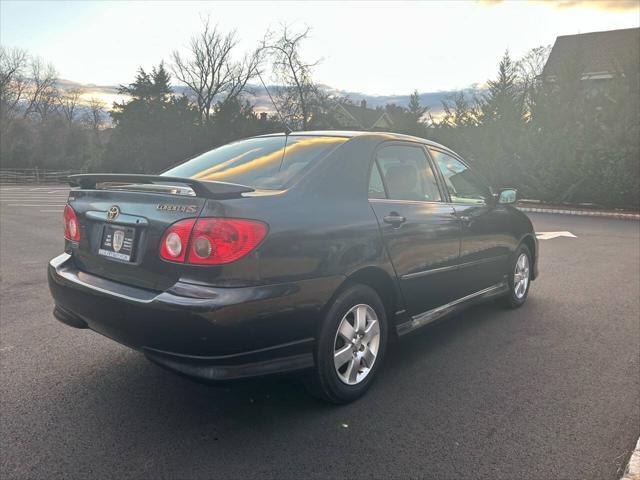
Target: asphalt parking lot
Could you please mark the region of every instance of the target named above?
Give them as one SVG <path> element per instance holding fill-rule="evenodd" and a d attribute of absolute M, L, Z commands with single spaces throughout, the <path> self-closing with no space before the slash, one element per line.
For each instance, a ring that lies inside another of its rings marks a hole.
<path fill-rule="evenodd" d="M 640 432 L 640 222 L 532 213 L 537 232 L 569 231 L 577 237 L 541 240 L 540 278 L 533 284 L 528 302 L 521 310 L 505 311 L 492 304 L 478 306 L 405 340 L 390 351 L 377 382 L 362 400 L 344 407 L 326 406 L 309 397 L 297 381 L 285 380 L 251 382 L 223 388 L 198 384 L 164 371 L 136 353 L 94 333 L 67 327 L 54 320 L 46 279 L 46 262 L 62 249 L 62 210 L 66 197 L 65 187 L 0 187 L 0 362 L 0 479 L 27 478 L 374 478 L 618 479 Z"/>

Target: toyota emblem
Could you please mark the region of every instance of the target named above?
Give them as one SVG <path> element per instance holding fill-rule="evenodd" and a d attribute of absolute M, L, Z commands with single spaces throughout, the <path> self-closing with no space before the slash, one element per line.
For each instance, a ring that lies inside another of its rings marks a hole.
<path fill-rule="evenodd" d="M 115 206 L 110 207 L 107 213 L 107 220 L 112 221 L 116 219 L 120 213 L 120 210 L 118 206 L 114 205 Z"/>

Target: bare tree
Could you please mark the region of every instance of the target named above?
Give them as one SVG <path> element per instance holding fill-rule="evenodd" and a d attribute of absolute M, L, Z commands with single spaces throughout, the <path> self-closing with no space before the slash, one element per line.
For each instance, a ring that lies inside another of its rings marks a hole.
<path fill-rule="evenodd" d="M 5 118 L 12 117 L 16 112 L 20 101 L 23 99 L 27 85 L 27 81 L 25 71 L 28 65 L 29 56 L 25 50 L 19 49 L 13 49 L 9 50 L 4 47 L 0 46 L 0 117 Z"/>
<path fill-rule="evenodd" d="M 84 116 L 84 121 L 86 125 L 97 133 L 101 129 L 104 124 L 105 119 L 106 115 L 105 107 L 105 103 L 101 100 L 93 96 L 89 101 L 88 105 L 88 109 Z"/>
<path fill-rule="evenodd" d="M 43 60 L 39 58 L 34 58 L 31 63 L 29 84 L 26 90 L 26 108 L 24 113 L 24 117 L 37 113 L 44 122 L 50 114 L 56 110 L 58 102 L 57 98 L 59 93 L 56 85 L 57 81 L 57 72 L 52 64 L 45 64 Z"/>
<path fill-rule="evenodd" d="M 518 78 L 518 82 L 521 88 L 523 97 L 527 111 L 529 112 L 533 109 L 536 93 L 541 82 L 541 75 L 548 58 L 551 50 L 551 46 L 539 46 L 528 51 L 516 64 L 516 73 Z"/>
<path fill-rule="evenodd" d="M 58 101 L 59 110 L 62 116 L 69 125 L 73 124 L 74 120 L 76 119 L 80 98 L 83 93 L 81 89 L 71 89 L 59 95 L 57 99 Z"/>
<path fill-rule="evenodd" d="M 173 61 L 172 70 L 176 78 L 188 88 L 194 100 L 203 123 L 208 121 L 214 110 L 216 102 L 225 103 L 240 96 L 245 89 L 248 81 L 256 75 L 258 66 L 260 62 L 260 50 L 247 55 L 240 61 L 234 60 L 233 56 L 238 43 L 235 32 L 222 33 L 217 26 L 212 27 L 208 19 L 203 22 L 203 32 L 191 38 L 187 54 L 184 55 L 175 50 L 172 55 Z"/>
<path fill-rule="evenodd" d="M 270 52 L 277 81 L 280 85 L 277 92 L 277 98 L 280 112 L 288 122 L 298 125 L 304 130 L 308 128 L 312 113 L 312 106 L 318 95 L 318 89 L 311 78 L 311 71 L 320 61 L 307 62 L 302 59 L 300 52 L 301 45 L 308 37 L 310 30 L 309 26 L 299 33 L 292 32 L 288 26 L 284 25 L 280 34 L 274 39 L 272 34 L 268 34 L 263 43 L 263 49 Z"/>
<path fill-rule="evenodd" d="M 220 103 L 224 104 L 231 100 L 235 100 L 248 90 L 247 84 L 251 79 L 255 78 L 258 73 L 260 64 L 262 63 L 262 49 L 257 49 L 254 51 L 244 55 L 242 60 L 234 63 L 231 70 L 231 80 L 228 84 L 228 86 L 224 93 L 224 97 Z"/>
<path fill-rule="evenodd" d="M 523 82 L 532 83 L 541 75 L 551 50 L 551 46 L 539 46 L 528 51 L 516 64 L 516 69 L 519 77 Z"/>

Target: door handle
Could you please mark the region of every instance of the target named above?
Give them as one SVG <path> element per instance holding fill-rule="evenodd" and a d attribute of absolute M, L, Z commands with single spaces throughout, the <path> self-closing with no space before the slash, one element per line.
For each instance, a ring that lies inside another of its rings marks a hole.
<path fill-rule="evenodd" d="M 471 223 L 472 219 L 470 216 L 453 212 L 452 211 L 451 216 L 456 218 L 462 222 L 463 224 L 467 225 Z"/>
<path fill-rule="evenodd" d="M 383 219 L 384 222 L 390 224 L 394 227 L 397 228 L 403 223 L 406 221 L 406 217 L 402 216 L 395 212 L 391 212 L 390 214 L 384 216 Z"/>

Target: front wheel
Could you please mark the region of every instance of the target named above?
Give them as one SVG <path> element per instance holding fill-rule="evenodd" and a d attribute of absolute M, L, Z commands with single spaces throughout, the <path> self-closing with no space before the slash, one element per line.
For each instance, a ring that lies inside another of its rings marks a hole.
<path fill-rule="evenodd" d="M 333 304 L 328 311 L 316 346 L 316 370 L 306 383 L 311 393 L 322 400 L 338 404 L 351 402 L 364 394 L 370 386 L 382 362 L 387 342 L 387 321 L 384 307 L 376 292 L 367 285 L 353 285 L 337 296 Z"/>
<path fill-rule="evenodd" d="M 509 291 L 503 300 L 503 304 L 508 308 L 517 308 L 523 305 L 527 298 L 531 281 L 531 270 L 532 258 L 529 248 L 525 245 L 520 245 L 512 261 L 508 275 L 508 281 Z"/>

